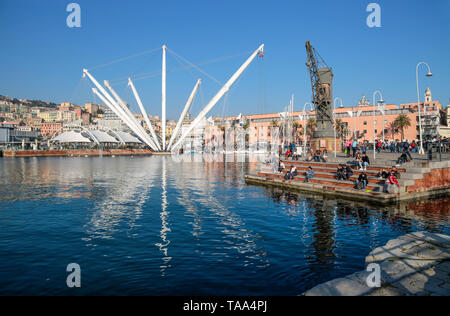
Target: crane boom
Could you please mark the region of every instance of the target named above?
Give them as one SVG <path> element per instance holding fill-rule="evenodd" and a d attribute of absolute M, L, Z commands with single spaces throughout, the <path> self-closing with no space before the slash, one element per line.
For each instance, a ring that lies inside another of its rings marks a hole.
<path fill-rule="evenodd" d="M 334 137 L 333 122 L 332 85 L 334 74 L 333 76 L 332 68 L 328 67 L 321 57 L 311 45 L 310 41 L 306 41 L 307 61 L 307 66 L 310 74 L 312 90 L 313 100 L 312 100 L 316 110 L 317 131 L 314 134 L 314 138 L 319 138 Z"/>

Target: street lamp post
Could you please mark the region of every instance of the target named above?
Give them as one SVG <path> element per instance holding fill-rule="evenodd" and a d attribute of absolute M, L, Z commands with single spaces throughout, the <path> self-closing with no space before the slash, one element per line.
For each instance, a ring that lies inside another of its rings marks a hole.
<path fill-rule="evenodd" d="M 335 158 L 337 158 L 337 138 L 336 133 L 337 135 L 336 128 L 337 128 L 336 123 L 336 112 L 335 114 L 336 106 L 336 101 L 340 101 L 340 104 L 342 108 L 343 106 L 343 102 L 341 98 L 337 97 L 336 97 L 334 101 L 333 115 L 334 127 L 334 150 Z"/>
<path fill-rule="evenodd" d="M 304 132 L 303 149 L 304 154 L 306 157 L 306 123 L 307 125 L 306 116 L 307 118 L 306 107 L 309 106 L 310 106 L 311 112 L 313 109 L 313 105 L 310 103 L 306 103 L 304 106 L 303 114 L 304 128 Z"/>
<path fill-rule="evenodd" d="M 419 123 L 419 127 L 420 145 L 420 149 L 419 153 L 420 155 L 424 155 L 425 154 L 423 146 L 423 141 L 422 126 L 421 115 L 420 96 L 419 87 L 418 74 L 419 66 L 423 64 L 427 66 L 428 70 L 427 77 L 431 77 L 432 75 L 430 66 L 425 62 L 419 62 L 416 67 L 416 74 L 417 94 L 418 103 Z"/>
<path fill-rule="evenodd" d="M 374 148 L 373 152 L 374 156 L 374 161 L 376 158 L 376 148 L 375 139 L 376 135 L 375 130 L 375 119 L 377 110 L 376 108 L 377 104 L 383 104 L 384 102 L 383 97 L 381 91 L 377 90 L 378 91 L 375 91 L 373 95 L 374 113 L 373 118 L 374 116 L 373 123 L 374 127 L 373 128 L 373 144 Z M 375 102 L 375 99 L 377 94 L 379 95 L 380 99 L 378 102 Z"/>

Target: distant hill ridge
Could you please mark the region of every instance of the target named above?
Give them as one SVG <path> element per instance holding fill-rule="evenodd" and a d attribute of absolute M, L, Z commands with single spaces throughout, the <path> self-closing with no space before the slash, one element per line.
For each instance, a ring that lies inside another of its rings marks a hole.
<path fill-rule="evenodd" d="M 10 102 L 14 104 L 18 104 L 30 107 L 37 107 L 54 108 L 58 108 L 60 105 L 52 102 L 48 102 L 39 100 L 26 100 L 26 102 L 20 100 L 16 98 L 11 98 L 6 96 L 0 95 L 0 101 L 6 101 Z"/>

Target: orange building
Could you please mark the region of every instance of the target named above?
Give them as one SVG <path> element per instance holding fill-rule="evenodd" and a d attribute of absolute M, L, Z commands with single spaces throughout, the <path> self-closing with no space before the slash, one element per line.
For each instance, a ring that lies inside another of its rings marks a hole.
<path fill-rule="evenodd" d="M 344 125 L 343 138 L 347 139 L 356 136 L 358 139 L 373 142 L 373 139 L 384 139 L 387 141 L 402 140 L 402 131 L 393 124 L 399 115 L 406 115 L 409 119 L 411 125 L 403 130 L 403 138 L 411 141 L 419 139 L 419 116 L 417 103 L 406 103 L 399 106 L 395 104 L 389 104 L 385 105 L 381 108 L 371 105 L 363 98 L 359 105 L 354 107 L 341 107 L 334 110 L 336 119 L 341 121 Z M 280 127 L 282 123 L 279 113 L 266 114 L 246 115 L 245 118 L 249 124 L 249 143 L 264 142 L 270 142 L 271 138 L 271 128 L 275 127 L 274 120 Z M 424 108 L 424 103 L 421 103 L 421 115 L 423 135 L 424 139 L 431 138 L 439 136 L 439 118 L 442 111 L 442 106 L 439 101 L 431 101 L 431 92 L 427 89 L 430 94 L 425 100 L 425 111 Z M 302 118 L 303 112 L 292 112 L 293 121 L 298 123 L 300 133 L 303 129 L 305 122 Z M 315 111 L 307 111 L 307 115 L 306 120 L 315 117 Z M 230 117 L 226 120 L 234 121 L 238 117 Z M 302 135 L 299 139 L 303 139 Z"/>

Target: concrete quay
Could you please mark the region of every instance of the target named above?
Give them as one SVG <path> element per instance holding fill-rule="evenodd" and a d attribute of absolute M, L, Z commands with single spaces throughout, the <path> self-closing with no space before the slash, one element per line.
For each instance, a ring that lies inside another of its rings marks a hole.
<path fill-rule="evenodd" d="M 366 172 L 369 182 L 367 188 L 363 191 L 353 189 L 358 177 L 361 172 L 356 166 L 352 166 L 354 174 L 348 181 L 336 180 L 336 169 L 339 162 L 320 163 L 288 160 L 284 162 L 286 169 L 281 173 L 274 171 L 272 165 L 261 164 L 260 171 L 245 176 L 245 181 L 250 184 L 279 187 L 287 190 L 300 191 L 356 201 L 362 201 L 382 205 L 391 205 L 404 201 L 420 199 L 436 196 L 448 196 L 450 192 L 450 160 L 432 162 L 419 160 L 405 164 L 398 168 L 400 175 L 398 193 L 383 193 L 385 180 L 377 177 L 377 173 L 392 166 L 389 161 L 377 160 L 375 165 L 368 167 Z M 284 175 L 292 165 L 298 169 L 298 176 L 293 180 L 284 180 Z M 303 174 L 311 166 L 315 172 L 315 177 L 308 183 L 304 182 L 305 178 Z"/>
<path fill-rule="evenodd" d="M 366 267 L 372 263 L 379 264 L 381 287 L 369 287 L 367 280 L 372 272 L 362 271 L 321 284 L 304 293 L 305 296 L 450 296 L 450 236 L 425 232 L 414 232 L 389 241 L 385 246 L 377 248 L 370 252 L 365 261 Z"/>
<path fill-rule="evenodd" d="M 35 151 L 31 150 L 4 150 L 2 154 L 4 158 L 22 158 L 45 157 L 99 157 L 122 156 L 146 156 L 154 154 L 151 150 L 143 149 L 72 149 L 68 150 L 39 150 Z"/>

